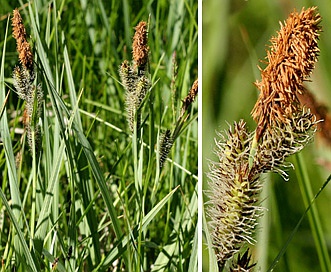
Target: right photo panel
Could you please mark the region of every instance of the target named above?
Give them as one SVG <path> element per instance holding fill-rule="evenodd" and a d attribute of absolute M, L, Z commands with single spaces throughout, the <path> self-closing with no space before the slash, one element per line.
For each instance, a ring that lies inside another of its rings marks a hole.
<path fill-rule="evenodd" d="M 202 59 L 202 88 L 203 92 L 202 105 L 202 189 L 203 193 L 202 222 L 202 271 L 331 271 L 331 219 L 330 215 L 331 197 L 331 94 L 331 7 L 329 1 L 302 1 L 262 0 L 250 1 L 211 0 L 202 2 Z"/>

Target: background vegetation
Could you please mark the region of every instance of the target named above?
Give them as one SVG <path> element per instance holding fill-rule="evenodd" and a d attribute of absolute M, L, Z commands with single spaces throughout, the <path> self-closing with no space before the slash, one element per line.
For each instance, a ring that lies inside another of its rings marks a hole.
<path fill-rule="evenodd" d="M 0 149 L 0 254 L 2 258 L 2 271 L 86 271 L 195 271 L 197 263 L 197 103 L 193 104 L 187 126 L 175 143 L 169 155 L 170 159 L 160 172 L 158 168 L 158 138 L 165 129 L 173 129 L 183 99 L 197 76 L 197 1 L 148 1 L 56 0 L 52 1 L 38 0 L 31 2 L 2 0 L 0 19 L 0 48 L 1 52 L 0 89 L 1 134 Z M 37 71 L 37 83 L 41 84 L 45 97 L 42 119 L 42 152 L 40 157 L 31 155 L 26 144 L 22 120 L 23 101 L 18 99 L 12 84 L 12 71 L 18 63 L 15 41 L 12 37 L 9 17 L 14 8 L 19 8 L 34 52 Z M 150 75 L 153 86 L 142 110 L 144 124 L 140 135 L 131 135 L 126 121 L 124 99 L 124 90 L 119 81 L 118 68 L 124 59 L 131 60 L 131 47 L 134 28 L 142 20 L 149 21 Z M 178 68 L 177 78 L 173 72 L 173 58 L 174 52 Z M 5 105 L 5 97 L 9 93 L 8 99 Z"/>
<path fill-rule="evenodd" d="M 221 0 L 223 1 L 203 1 L 203 113 L 203 167 L 204 173 L 209 170 L 206 158 L 216 158 L 212 155 L 214 131 L 227 129 L 228 125 L 243 118 L 251 130 L 255 129 L 256 125 L 251 118 L 250 113 L 256 101 L 258 93 L 252 82 L 260 79 L 260 74 L 257 66 L 266 67 L 258 60 L 263 60 L 266 55 L 265 51 L 270 39 L 279 29 L 279 21 L 284 21 L 294 8 L 300 11 L 302 7 L 318 6 L 322 19 L 323 32 L 320 37 L 320 57 L 312 76 L 312 81 L 306 84 L 320 102 L 329 108 L 331 104 L 330 57 L 331 48 L 330 9 L 330 2 L 325 0 L 311 1 L 283 1 L 279 0 L 265 1 Z M 307 207 L 303 200 L 304 193 L 299 181 L 301 171 L 297 162 L 298 158 L 292 158 L 297 171 L 289 170 L 290 177 L 289 182 L 285 182 L 279 175 L 266 175 L 262 199 L 262 203 L 268 210 L 262 220 L 257 238 L 258 242 L 253 253 L 253 258 L 258 261 L 257 267 L 262 271 L 266 271 L 283 247 L 287 239 Z M 286 253 L 280 260 L 274 271 L 324 271 L 319 260 L 313 233 L 307 215 L 287 248 Z M 331 154 L 329 144 L 317 135 L 314 143 L 307 147 L 300 155 L 311 182 L 313 195 L 317 192 L 331 172 L 330 166 Z M 320 225 L 323 241 L 327 246 L 327 252 L 331 253 L 331 223 L 330 218 L 331 188 L 329 184 L 323 191 L 316 202 L 317 212 L 320 218 Z M 209 271 L 209 258 L 207 250 L 203 250 L 203 263 L 204 271 Z M 330 263 L 330 258 L 326 256 L 326 262 Z M 206 181 L 203 186 L 206 190 Z"/>

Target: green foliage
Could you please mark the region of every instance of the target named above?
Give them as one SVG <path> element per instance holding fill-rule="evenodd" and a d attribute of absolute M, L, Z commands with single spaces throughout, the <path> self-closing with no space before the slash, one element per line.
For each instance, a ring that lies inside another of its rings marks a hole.
<path fill-rule="evenodd" d="M 188 124 L 174 143 L 164 167 L 160 171 L 158 152 L 160 135 L 167 129 L 172 129 L 179 114 L 182 99 L 186 96 L 197 75 L 197 2 L 192 0 L 186 1 L 172 1 L 170 5 L 160 1 L 85 1 L 46 1 L 39 0 L 25 5 L 11 1 L 3 1 L 0 32 L 2 54 L 0 76 L 0 178 L 1 182 L 0 199 L 0 242 L 0 254 L 3 260 L 2 271 L 52 271 L 52 266 L 59 271 L 110 271 L 116 268 L 128 271 L 185 271 L 197 265 L 197 228 L 197 102 L 192 105 Z M 13 86 L 12 74 L 18 59 L 11 33 L 9 14 L 17 6 L 20 10 L 35 55 L 36 69 L 36 81 L 44 91 L 44 101 L 41 119 L 41 153 L 30 153 L 21 121 L 24 107 Z M 126 119 L 124 87 L 120 84 L 119 67 L 125 59 L 131 60 L 131 47 L 134 28 L 140 20 L 149 21 L 149 33 L 151 88 L 141 110 L 142 128 L 131 135 Z M 171 87 L 174 51 L 176 55 L 178 70 L 174 94 Z"/>

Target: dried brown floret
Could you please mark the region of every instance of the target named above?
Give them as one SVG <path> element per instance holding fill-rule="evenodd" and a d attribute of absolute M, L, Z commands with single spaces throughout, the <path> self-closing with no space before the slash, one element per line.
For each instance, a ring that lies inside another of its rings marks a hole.
<path fill-rule="evenodd" d="M 318 56 L 319 50 L 317 43 L 321 29 L 319 25 L 321 19 L 320 15 L 316 12 L 316 7 L 311 8 L 304 9 L 299 13 L 295 11 L 291 14 L 284 24 L 280 23 L 282 29 L 278 32 L 278 36 L 271 39 L 270 51 L 267 52 L 267 66 L 263 71 L 261 68 L 261 81 L 255 83 L 260 92 L 259 97 L 252 112 L 253 119 L 258 122 L 257 137 L 259 139 L 265 129 L 272 129 L 275 123 L 280 121 L 288 123 L 293 113 L 300 110 L 301 106 L 297 95 L 303 92 L 303 82 L 308 79 L 313 69 Z"/>
<path fill-rule="evenodd" d="M 182 107 L 182 111 L 186 111 L 187 109 L 193 102 L 198 93 L 198 80 L 199 79 L 195 80 L 190 90 L 188 95 L 184 98 Z"/>
<path fill-rule="evenodd" d="M 23 23 L 22 18 L 20 14 L 18 9 L 15 9 L 13 12 L 12 24 L 13 28 L 13 37 L 15 38 L 17 45 L 17 51 L 19 54 L 19 58 L 22 65 L 27 68 L 29 72 L 33 72 L 33 56 L 30 45 L 27 40 L 26 32 L 25 27 Z"/>
<path fill-rule="evenodd" d="M 148 40 L 147 33 L 148 35 L 147 28 L 147 23 L 143 21 L 141 21 L 135 28 L 135 33 L 133 38 L 133 42 L 132 46 L 133 50 L 133 58 L 135 65 L 135 67 L 139 69 L 141 71 L 145 71 L 148 60 L 149 47 L 147 44 Z"/>

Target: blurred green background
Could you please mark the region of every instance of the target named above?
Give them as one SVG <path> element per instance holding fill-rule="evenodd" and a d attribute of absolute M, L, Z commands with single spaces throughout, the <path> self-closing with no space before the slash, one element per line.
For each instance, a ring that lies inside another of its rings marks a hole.
<path fill-rule="evenodd" d="M 315 1 L 257 0 L 208 0 L 203 2 L 203 72 L 203 106 L 202 110 L 203 122 L 203 170 L 204 190 L 207 186 L 205 174 L 208 170 L 208 159 L 216 160 L 213 154 L 213 140 L 216 135 L 214 131 L 227 129 L 229 124 L 244 118 L 250 130 L 255 130 L 255 124 L 250 115 L 258 95 L 258 91 L 253 84 L 256 80 L 260 80 L 259 66 L 266 67 L 259 61 L 265 59 L 267 46 L 271 44 L 268 40 L 280 30 L 279 21 L 286 21 L 287 15 L 295 9 L 299 11 L 304 7 L 317 6 L 322 18 L 322 32 L 319 45 L 321 51 L 319 60 L 311 78 L 312 82 L 306 84 L 320 102 L 330 109 L 331 103 L 331 83 L 330 79 L 331 63 L 331 2 L 326 0 Z M 285 182 L 281 177 L 273 174 L 264 176 L 263 204 L 268 210 L 262 220 L 258 234 L 258 242 L 253 253 L 254 260 L 259 260 L 258 265 L 262 272 L 266 270 L 282 248 L 303 213 L 305 209 L 295 171 L 289 170 L 290 177 L 289 182 Z M 285 254 L 274 271 L 320 271 L 318 259 L 307 216 L 295 235 Z M 318 136 L 302 153 L 311 180 L 314 195 L 318 191 L 331 172 L 331 145 Z M 331 248 L 331 220 L 330 216 L 331 196 L 331 187 L 329 184 L 324 190 L 316 202 L 322 225 L 324 237 L 330 254 Z M 208 252 L 204 249 L 203 256 L 203 265 L 204 271 L 208 271 Z"/>

